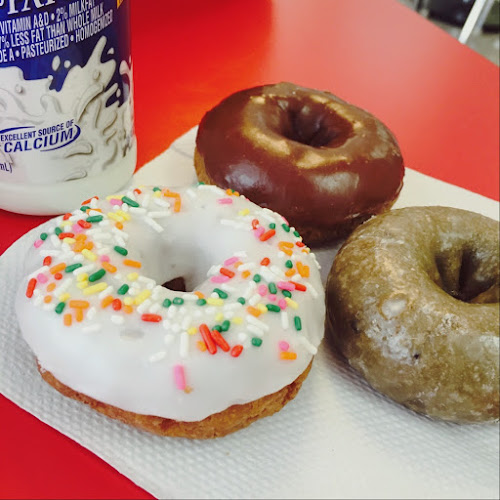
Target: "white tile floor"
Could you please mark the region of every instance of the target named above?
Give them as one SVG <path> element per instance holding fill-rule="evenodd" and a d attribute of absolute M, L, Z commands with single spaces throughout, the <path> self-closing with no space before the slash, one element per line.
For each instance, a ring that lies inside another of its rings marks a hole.
<path fill-rule="evenodd" d="M 500 33 L 473 33 L 470 37 L 467 43 L 468 46 L 485 57 L 498 66 L 500 65 Z M 424 8 L 420 13 L 436 25 L 457 39 L 461 31 L 461 27 L 454 26 L 437 20 L 432 19 L 427 17 L 427 13 Z M 412 9 L 415 3 L 413 0 L 398 0 L 403 4 Z"/>

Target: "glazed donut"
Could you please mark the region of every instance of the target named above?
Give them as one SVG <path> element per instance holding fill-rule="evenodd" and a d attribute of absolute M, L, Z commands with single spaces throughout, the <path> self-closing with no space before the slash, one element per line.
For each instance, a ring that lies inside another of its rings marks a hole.
<path fill-rule="evenodd" d="M 355 230 L 342 247 L 335 260 L 327 280 L 327 325 L 336 345 L 349 362 L 375 389 L 413 410 L 434 418 L 463 423 L 498 420 L 499 414 L 499 228 L 497 222 L 478 214 L 446 207 L 411 207 L 376 216 Z"/>
<path fill-rule="evenodd" d="M 104 414 L 161 435 L 208 438 L 224 435 L 244 427 L 258 418 L 273 414 L 294 397 L 306 376 L 324 332 L 324 294 L 315 258 L 294 228 L 287 225 L 280 215 L 259 207 L 232 190 L 224 191 L 214 186 L 198 185 L 174 191 L 164 187 L 140 188 L 104 200 L 90 199 L 79 209 L 54 219 L 48 229 L 39 234 L 26 257 L 27 271 L 16 298 L 16 310 L 21 332 L 36 357 L 43 378 L 64 394 L 84 402 Z M 160 285 L 182 276 L 186 290 L 171 290 Z"/>
<path fill-rule="evenodd" d="M 226 188 L 233 187 L 259 205 L 279 212 L 295 226 L 308 244 L 317 245 L 345 236 L 355 227 L 372 215 L 386 210 L 392 206 L 401 189 L 404 172 L 403 162 L 397 142 L 389 130 L 371 114 L 342 100 L 328 92 L 303 88 L 290 83 L 281 83 L 252 88 L 232 94 L 204 115 L 198 128 L 194 161 L 199 180 Z"/>

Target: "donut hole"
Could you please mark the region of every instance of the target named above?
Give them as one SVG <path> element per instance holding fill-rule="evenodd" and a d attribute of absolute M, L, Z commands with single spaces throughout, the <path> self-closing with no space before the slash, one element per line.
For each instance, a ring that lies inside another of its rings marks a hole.
<path fill-rule="evenodd" d="M 493 272 L 488 272 L 480 252 L 472 248 L 459 249 L 454 252 L 447 252 L 436 256 L 436 265 L 439 276 L 439 281 L 438 285 L 448 294 L 458 300 L 469 303 L 493 303 L 498 302 L 498 285 L 497 280 Z"/>
<path fill-rule="evenodd" d="M 183 292 L 187 292 L 186 282 L 184 278 L 185 277 L 179 276 L 163 283 L 163 287 L 173 291 Z"/>
<path fill-rule="evenodd" d="M 343 144 L 353 133 L 353 128 L 349 121 L 323 105 L 313 102 L 304 105 L 298 101 L 282 99 L 278 101 L 278 105 L 282 112 L 282 119 L 280 123 L 281 130 L 279 131 L 285 138 L 298 143 L 316 148 L 327 147 L 337 147 Z"/>
<path fill-rule="evenodd" d="M 250 232 L 243 232 L 236 237 L 234 228 L 220 223 L 216 211 L 210 209 L 208 205 L 202 204 L 196 212 L 196 218 L 187 211 L 169 219 L 168 228 L 159 235 L 148 226 L 138 221 L 129 222 L 129 234 L 133 234 L 134 244 L 132 258 L 142 263 L 140 274 L 145 278 L 152 280 L 159 285 L 174 292 L 190 293 L 200 289 L 211 275 L 219 271 L 213 269 L 215 262 L 223 262 L 254 243 L 256 237 Z M 212 288 L 218 286 L 214 284 Z"/>
<path fill-rule="evenodd" d="M 190 242 L 182 242 L 178 240 L 175 242 L 166 242 L 140 251 L 140 259 L 143 263 L 142 273 L 146 277 L 152 279 L 165 288 L 175 292 L 189 293 L 195 291 L 206 279 L 208 271 L 213 263 L 209 260 L 213 258 L 210 252 L 204 252 L 195 246 L 191 246 Z M 141 246 L 141 242 L 136 245 Z"/>

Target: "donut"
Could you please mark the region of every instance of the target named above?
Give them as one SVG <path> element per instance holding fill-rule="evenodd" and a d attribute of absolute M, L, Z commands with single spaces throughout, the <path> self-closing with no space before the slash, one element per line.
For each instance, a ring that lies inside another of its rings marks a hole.
<path fill-rule="evenodd" d="M 414 411 L 436 419 L 460 423 L 496 421 L 499 417 L 499 227 L 496 221 L 475 213 L 447 207 L 409 207 L 376 216 L 355 230 L 342 247 L 335 259 L 326 284 L 327 327 L 336 347 L 373 388 Z"/>
<path fill-rule="evenodd" d="M 296 395 L 309 370 L 324 332 L 324 294 L 315 257 L 294 228 L 289 226 L 280 215 L 256 205 L 234 191 L 201 184 L 176 190 L 160 186 L 140 187 L 102 200 L 94 197 L 72 212 L 56 218 L 35 239 L 25 256 L 26 270 L 15 301 L 20 331 L 34 355 L 43 379 L 63 394 L 83 402 L 103 414 L 159 435 L 212 439 L 243 428 L 259 418 L 274 414 Z M 184 287 L 166 288 L 178 278 L 183 278 Z"/>
<path fill-rule="evenodd" d="M 328 92 L 309 89 L 288 82 L 251 88 L 234 93 L 205 114 L 198 127 L 194 160 L 199 181 L 237 190 L 259 205 L 276 211 L 286 217 L 298 230 L 309 245 L 319 245 L 346 236 L 358 225 L 372 215 L 389 209 L 396 199 L 402 186 L 404 171 L 403 160 L 396 140 L 387 127 L 371 114 L 342 100 Z"/>

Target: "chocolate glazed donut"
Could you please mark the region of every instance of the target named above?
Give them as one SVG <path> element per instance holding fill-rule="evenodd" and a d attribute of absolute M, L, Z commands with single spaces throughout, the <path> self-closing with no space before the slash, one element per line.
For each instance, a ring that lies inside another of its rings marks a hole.
<path fill-rule="evenodd" d="M 205 115 L 200 124 L 196 141 L 195 165 L 199 180 L 239 191 L 255 203 L 281 213 L 300 233 L 308 244 L 320 244 L 346 235 L 356 226 L 372 215 L 387 210 L 393 204 L 401 189 L 404 172 L 403 160 L 395 138 L 387 128 L 371 114 L 346 102 L 327 92 L 308 89 L 288 83 L 281 83 L 243 90 L 228 97 Z"/>

